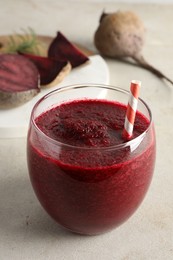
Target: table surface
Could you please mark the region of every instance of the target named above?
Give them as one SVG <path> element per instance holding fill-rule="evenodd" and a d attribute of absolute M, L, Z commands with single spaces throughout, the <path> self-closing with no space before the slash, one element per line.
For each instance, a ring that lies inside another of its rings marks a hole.
<path fill-rule="evenodd" d="M 173 86 L 159 79 L 149 72 L 136 66 L 115 60 L 106 59 L 110 74 L 110 84 L 129 89 L 129 83 L 133 78 L 142 80 L 141 96 L 150 106 L 154 117 L 157 140 L 157 157 L 155 171 L 151 186 L 143 203 L 136 213 L 123 225 L 109 233 L 98 236 L 81 236 L 73 234 L 62 229 L 44 212 L 34 194 L 29 180 L 26 159 L 26 138 L 10 139 L 0 139 L 0 259 L 5 260 L 53 259 L 90 260 L 110 260 L 114 259 L 127 260 L 169 260 L 173 259 L 173 153 L 172 123 L 173 119 Z M 9 34 L 24 28 L 31 27 L 39 34 L 54 36 L 59 29 L 73 41 L 79 43 L 96 52 L 93 42 L 93 36 L 98 24 L 99 17 L 103 10 L 109 11 L 124 10 L 132 10 L 138 14 L 144 22 L 147 30 L 146 42 L 143 53 L 147 60 L 161 70 L 168 76 L 173 79 L 172 69 L 173 65 L 173 5 L 143 4 L 128 4 L 92 1 L 72 1 L 40 0 L 36 1 L 32 0 L 23 1 L 19 0 L 13 1 L 7 0 L 1 4 L 0 13 L 1 20 L 0 27 L 0 35 Z"/>

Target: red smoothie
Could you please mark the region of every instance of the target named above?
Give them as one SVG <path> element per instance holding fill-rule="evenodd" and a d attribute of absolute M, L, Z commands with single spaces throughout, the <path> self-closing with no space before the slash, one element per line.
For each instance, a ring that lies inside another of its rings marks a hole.
<path fill-rule="evenodd" d="M 40 202 L 50 216 L 63 226 L 75 232 L 86 234 L 99 234 L 115 228 L 129 218 L 139 206 L 145 195 L 151 181 L 155 162 L 155 144 L 154 133 L 149 121 L 143 114 L 137 111 L 133 134 L 133 140 L 127 143 L 122 138 L 122 133 L 127 106 L 120 103 L 104 100 L 84 99 L 82 100 L 70 101 L 54 107 L 39 115 L 35 120 L 35 126 L 31 125 L 28 135 L 28 164 L 30 176 L 33 187 Z"/>

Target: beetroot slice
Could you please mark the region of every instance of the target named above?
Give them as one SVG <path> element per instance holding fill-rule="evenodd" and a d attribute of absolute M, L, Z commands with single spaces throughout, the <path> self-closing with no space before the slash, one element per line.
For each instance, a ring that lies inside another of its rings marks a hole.
<path fill-rule="evenodd" d="M 15 54 L 1 54 L 0 57 L 0 108 L 10 107 L 17 106 L 28 101 L 40 91 L 39 84 L 39 73 L 35 65 L 28 59 L 22 56 Z"/>
<path fill-rule="evenodd" d="M 73 68 L 78 66 L 84 63 L 90 59 L 84 54 L 76 47 L 60 32 L 58 32 L 56 37 L 51 43 L 48 50 L 48 56 L 51 57 L 55 58 L 59 60 L 67 60 L 71 63 L 72 67 Z"/>
<path fill-rule="evenodd" d="M 35 55 L 23 53 L 19 53 L 21 54 L 32 61 L 36 66 L 40 74 L 40 81 L 41 85 L 46 85 L 53 81 L 66 65 L 67 65 L 68 61 L 63 61 L 52 58 L 47 57 L 43 57 Z"/>

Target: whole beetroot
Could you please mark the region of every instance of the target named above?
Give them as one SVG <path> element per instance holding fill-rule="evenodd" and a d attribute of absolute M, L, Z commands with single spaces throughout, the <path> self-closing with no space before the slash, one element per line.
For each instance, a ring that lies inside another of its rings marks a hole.
<path fill-rule="evenodd" d="M 118 58 L 120 59 L 124 58 L 129 57 L 136 61 L 140 66 L 150 71 L 160 78 L 164 78 L 172 84 L 173 84 L 173 81 L 166 77 L 163 73 L 156 69 L 147 62 L 144 58 L 142 54 L 142 50 L 144 45 L 145 39 L 145 28 L 143 23 L 139 17 L 134 13 L 130 11 L 120 11 L 112 13 L 102 13 L 100 19 L 100 23 L 95 33 L 94 38 L 94 42 L 96 47 L 102 55 L 114 58 Z"/>

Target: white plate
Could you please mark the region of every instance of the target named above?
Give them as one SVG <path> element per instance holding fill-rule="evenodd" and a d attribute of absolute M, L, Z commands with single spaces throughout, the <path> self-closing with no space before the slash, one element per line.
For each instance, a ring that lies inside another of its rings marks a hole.
<path fill-rule="evenodd" d="M 90 63 L 74 69 L 70 72 L 68 76 L 66 76 L 64 80 L 56 86 L 46 89 L 44 89 L 36 96 L 30 101 L 19 107 L 11 109 L 5 110 L 0 110 L 0 138 L 10 138 L 25 137 L 27 134 L 28 126 L 31 112 L 34 105 L 39 99 L 49 92 L 60 87 L 74 84 L 91 83 L 105 84 L 109 84 L 109 73 L 108 68 L 106 63 L 102 57 L 98 55 L 90 56 Z"/>

